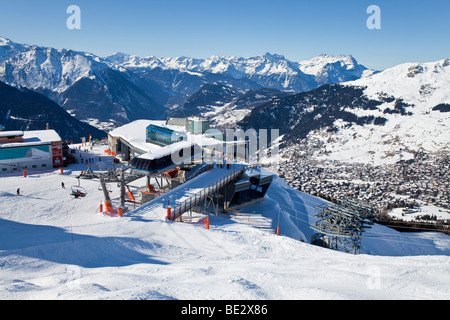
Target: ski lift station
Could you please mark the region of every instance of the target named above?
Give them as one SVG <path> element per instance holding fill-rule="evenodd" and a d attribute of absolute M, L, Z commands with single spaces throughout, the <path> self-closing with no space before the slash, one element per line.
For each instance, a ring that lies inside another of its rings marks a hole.
<path fill-rule="evenodd" d="M 138 120 L 111 131 L 108 136 L 108 146 L 110 151 L 115 154 L 120 154 L 123 161 L 128 161 L 137 156 L 148 153 L 160 153 L 164 147 L 185 141 L 195 142 L 199 145 L 209 145 L 222 144 L 224 137 L 221 131 L 209 128 L 209 121 L 202 118 L 192 118 L 170 118 L 166 121 Z"/>
<path fill-rule="evenodd" d="M 127 164 L 113 182 L 123 183 L 120 208 L 124 207 L 125 202 L 132 202 L 140 207 L 139 210 L 154 210 L 159 207 L 172 221 L 193 210 L 207 214 L 225 212 L 253 204 L 263 199 L 272 182 L 273 176 L 262 172 L 256 163 L 250 163 L 248 141 L 242 140 L 224 141 L 224 135 L 221 131 L 211 128 L 208 120 L 196 117 L 188 118 L 170 118 L 166 121 L 138 120 L 112 130 L 108 135 L 108 148 L 105 152 L 117 157 Z M 106 189 L 106 175 L 100 179 L 104 190 L 106 209 L 111 210 Z M 144 186 L 137 186 L 135 181 L 145 177 L 146 182 Z M 126 201 L 126 190 L 128 190 L 128 196 Z"/>
<path fill-rule="evenodd" d="M 23 170 L 46 170 L 52 168 L 57 168 L 61 167 L 63 163 L 62 140 L 55 130 L 40 130 L 38 131 L 0 131 L 0 174 L 3 173 L 19 172 Z"/>

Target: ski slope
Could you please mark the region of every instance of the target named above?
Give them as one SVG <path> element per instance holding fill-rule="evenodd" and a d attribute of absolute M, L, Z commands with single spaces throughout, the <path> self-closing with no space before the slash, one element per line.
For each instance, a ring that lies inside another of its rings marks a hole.
<path fill-rule="evenodd" d="M 70 186 L 79 184 L 75 177 L 86 166 L 73 164 L 61 175 L 58 170 L 44 173 L 29 172 L 27 178 L 20 176 L 0 176 L 0 299 L 91 299 L 162 300 L 177 299 L 190 300 L 217 299 L 236 300 L 352 299 L 450 299 L 450 241 L 448 236 L 435 233 L 405 235 L 379 225 L 365 235 L 362 245 L 363 254 L 355 256 L 318 247 L 307 244 L 313 231 L 308 227 L 313 221 L 316 208 L 323 200 L 290 188 L 282 179 L 276 177 L 263 202 L 228 216 L 211 217 L 211 229 L 207 231 L 200 217 L 180 223 L 167 221 L 163 211 L 131 211 L 121 218 L 99 214 L 98 209 L 102 196 L 98 182 L 81 180 L 81 185 L 88 193 L 86 198 L 74 200 L 70 195 Z M 111 184 L 113 203 L 117 201 L 119 194 L 116 184 Z M 280 213 L 280 237 L 274 234 Z M 15 196 L 16 188 L 21 188 L 22 196 Z M 102 165 L 108 165 L 107 157 L 102 157 Z M 61 182 L 65 183 L 66 189 L 62 189 Z"/>

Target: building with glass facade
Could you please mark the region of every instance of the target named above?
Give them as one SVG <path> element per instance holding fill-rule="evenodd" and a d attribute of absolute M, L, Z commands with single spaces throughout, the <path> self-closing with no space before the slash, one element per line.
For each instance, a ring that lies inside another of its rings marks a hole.
<path fill-rule="evenodd" d="M 186 136 L 184 133 L 172 130 L 172 129 L 151 124 L 147 128 L 146 138 L 146 142 L 164 146 L 172 144 L 176 142 L 182 141 L 186 140 Z"/>

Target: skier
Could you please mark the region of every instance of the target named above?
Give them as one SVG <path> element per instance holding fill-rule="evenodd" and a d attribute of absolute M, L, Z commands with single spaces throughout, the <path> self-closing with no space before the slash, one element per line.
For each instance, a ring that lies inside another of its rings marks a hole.
<path fill-rule="evenodd" d="M 20 193 L 20 188 L 18 188 L 17 191 L 17 196 L 18 196 L 22 195 Z"/>
<path fill-rule="evenodd" d="M 64 182 L 61 182 L 62 189 L 65 189 L 65 185 Z"/>

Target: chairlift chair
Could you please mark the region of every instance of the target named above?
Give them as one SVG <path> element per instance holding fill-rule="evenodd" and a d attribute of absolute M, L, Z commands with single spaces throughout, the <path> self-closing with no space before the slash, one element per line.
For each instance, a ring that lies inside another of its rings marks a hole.
<path fill-rule="evenodd" d="M 86 191 L 83 187 L 77 186 L 72 186 L 71 189 L 71 195 L 76 199 L 81 197 L 82 198 L 86 197 L 87 196 L 87 192 Z"/>
<path fill-rule="evenodd" d="M 87 194 L 86 190 L 82 187 L 80 185 L 80 181 L 78 177 L 78 185 L 74 186 L 71 186 L 71 196 L 72 196 L 76 199 L 81 198 L 79 197 L 83 198 L 87 196 Z"/>

